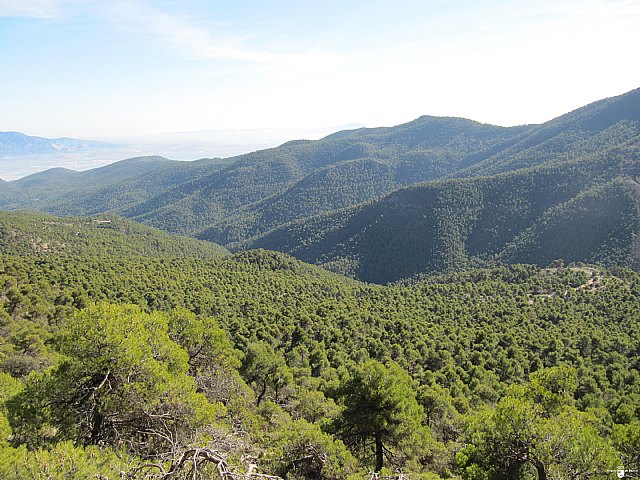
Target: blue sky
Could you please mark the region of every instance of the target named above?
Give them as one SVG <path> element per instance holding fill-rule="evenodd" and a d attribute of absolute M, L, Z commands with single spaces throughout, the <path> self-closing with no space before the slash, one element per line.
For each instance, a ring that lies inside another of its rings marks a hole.
<path fill-rule="evenodd" d="M 407 122 L 423 114 L 465 117 L 488 123 L 507 125 L 542 122 L 592 101 L 640 87 L 640 64 L 637 51 L 640 41 L 640 0 L 516 0 L 506 1 L 484 0 L 381 0 L 167 1 L 132 0 L 0 0 L 0 131 L 15 130 L 34 135 L 103 138 L 203 130 L 280 128 L 295 131 L 357 123 L 375 127 Z"/>

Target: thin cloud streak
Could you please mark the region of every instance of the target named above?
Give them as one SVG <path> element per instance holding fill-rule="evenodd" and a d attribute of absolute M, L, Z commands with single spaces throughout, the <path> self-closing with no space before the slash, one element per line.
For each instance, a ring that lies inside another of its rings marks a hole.
<path fill-rule="evenodd" d="M 307 63 L 311 57 L 320 63 L 335 62 L 340 56 L 317 51 L 306 51 L 286 53 L 248 47 L 246 43 L 255 39 L 255 35 L 230 34 L 207 29 L 197 25 L 192 19 L 184 15 L 178 15 L 160 10 L 145 3 L 133 0 L 119 0 L 101 8 L 107 19 L 119 25 L 126 25 L 131 29 L 160 39 L 183 56 L 198 60 L 212 60 L 235 61 L 250 64 L 283 66 Z"/>
<path fill-rule="evenodd" d="M 178 49 L 183 55 L 198 58 L 237 60 L 253 62 L 260 62 L 269 61 L 272 56 L 269 52 L 253 51 L 242 47 L 237 39 L 232 36 L 219 34 L 214 36 L 215 32 L 210 32 L 206 29 L 197 26 L 186 16 L 168 13 L 141 2 L 128 0 L 119 0 L 100 7 L 106 19 L 120 26 L 124 25 L 136 32 L 162 39 L 168 45 Z"/>

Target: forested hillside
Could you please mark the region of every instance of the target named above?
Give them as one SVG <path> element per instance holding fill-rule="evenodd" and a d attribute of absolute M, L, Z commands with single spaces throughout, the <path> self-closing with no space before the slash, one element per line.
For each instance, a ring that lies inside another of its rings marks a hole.
<path fill-rule="evenodd" d="M 349 280 L 275 252 L 251 251 L 230 256 L 202 255 L 201 251 L 153 249 L 144 256 L 123 242 L 120 229 L 97 227 L 95 218 L 68 220 L 84 234 L 67 235 L 66 219 L 30 214 L 3 215 L 0 251 L 0 474 L 4 478 L 163 478 L 218 478 L 221 471 L 246 472 L 252 462 L 259 471 L 289 479 L 367 478 L 367 471 L 380 470 L 387 475 L 400 468 L 409 478 L 524 479 L 539 471 L 539 478 L 610 478 L 607 468 L 640 468 L 640 376 L 638 369 L 640 275 L 624 269 L 613 272 L 582 265 L 547 268 L 520 265 L 441 276 L 403 286 L 375 286 Z M 64 243 L 64 248 L 44 249 L 33 245 Z"/>
<path fill-rule="evenodd" d="M 46 214 L 34 212 L 0 212 L 0 252 L 7 254 L 28 256 L 42 254 L 65 257 L 82 255 L 99 256 L 108 256 L 117 255 L 147 257 L 164 256 L 198 258 L 212 258 L 230 253 L 226 249 L 210 242 L 199 241 L 191 238 L 172 235 L 114 215 L 104 215 L 93 217 L 71 217 L 61 218 Z"/>
<path fill-rule="evenodd" d="M 177 182 L 189 180 L 203 171 L 209 172 L 225 166 L 225 161 L 214 159 L 207 159 L 191 162 L 178 162 L 155 156 L 133 158 L 95 169 L 79 172 L 61 168 L 52 169 L 25 177 L 19 180 L 7 182 L 0 187 L 0 194 L 10 188 L 11 195 L 4 200 L 3 209 L 19 209 L 24 208 L 48 210 L 52 213 L 59 211 L 67 216 L 111 212 L 149 198 L 161 190 Z"/>
<path fill-rule="evenodd" d="M 0 207 L 41 209 L 59 215 L 81 215 L 114 211 L 128 217 L 175 233 L 192 234 L 220 221 L 224 223 L 209 232 L 210 238 L 219 230 L 227 230 L 225 219 L 238 211 L 238 215 L 260 215 L 261 207 L 254 213 L 250 205 L 280 194 L 286 204 L 295 202 L 297 197 L 288 193 L 288 189 L 299 190 L 309 186 L 318 190 L 317 203 L 310 202 L 289 216 L 269 218 L 248 227 L 249 231 L 258 233 L 298 218 L 341 207 L 379 196 L 399 186 L 443 176 L 459 167 L 465 158 L 482 153 L 518 134 L 524 128 L 500 128 L 462 119 L 422 117 L 407 124 L 385 129 L 362 129 L 335 134 L 318 141 L 293 141 L 276 148 L 244 155 L 223 161 L 173 162 L 157 157 L 128 160 L 95 170 L 63 177 L 56 171 L 49 171 L 12 182 L 22 193 Z M 326 189 L 322 182 L 326 174 L 334 176 L 341 191 L 348 192 L 344 198 L 333 200 L 334 189 Z M 380 161 L 389 163 L 383 178 L 377 179 Z M 369 189 L 362 189 L 360 183 L 364 177 Z M 246 238 L 235 236 L 229 241 L 237 241 Z M 343 175 L 347 170 L 355 175 Z M 215 243 L 221 239 L 209 238 Z"/>
<path fill-rule="evenodd" d="M 308 262 L 322 265 L 332 270 L 367 281 L 385 283 L 417 274 L 456 270 L 499 263 L 532 263 L 545 266 L 555 259 L 635 267 L 639 259 L 636 238 L 640 228 L 640 218 L 636 180 L 639 173 L 638 148 L 634 145 L 576 161 L 568 161 L 496 176 L 433 182 L 399 190 L 378 201 L 290 224 L 249 242 L 245 246 L 280 250 Z"/>
<path fill-rule="evenodd" d="M 477 266 L 524 262 L 545 265 L 554 260 L 595 262 L 610 266 L 636 267 L 638 225 L 636 188 L 640 139 L 640 88 L 618 97 L 604 99 L 540 125 L 503 128 L 457 118 L 424 116 L 405 124 L 387 128 L 366 128 L 339 132 L 317 141 L 295 140 L 278 147 L 227 159 L 205 159 L 193 162 L 176 162 L 157 157 L 131 159 L 83 173 L 55 169 L 12 182 L 0 182 L 0 209 L 39 209 L 59 215 L 90 215 L 112 212 L 144 224 L 224 245 L 233 250 L 260 247 L 281 251 L 362 280 L 384 283 L 413 275 Z"/>
<path fill-rule="evenodd" d="M 219 242 L 229 246 L 241 245 L 243 241 L 295 220 L 306 218 L 315 213 L 329 211 L 356 205 L 384 193 L 394 190 L 398 185 L 394 178 L 392 164 L 388 161 L 369 158 L 363 158 L 339 163 L 310 174 L 283 192 L 269 197 L 261 201 L 240 208 L 230 216 L 210 227 L 196 236 L 200 238 Z"/>
<path fill-rule="evenodd" d="M 559 160 L 578 159 L 606 150 L 614 146 L 637 142 L 640 131 L 640 88 L 620 96 L 602 100 L 581 108 L 524 132 L 513 145 L 459 172 L 456 176 L 490 175 Z"/>

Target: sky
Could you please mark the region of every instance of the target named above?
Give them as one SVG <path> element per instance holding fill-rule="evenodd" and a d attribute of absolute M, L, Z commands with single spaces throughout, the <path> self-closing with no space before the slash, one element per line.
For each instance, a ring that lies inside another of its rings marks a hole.
<path fill-rule="evenodd" d="M 504 126 L 543 122 L 588 103 L 640 87 L 640 0 L 365 0 L 173 0 L 0 0 L 0 131 L 16 131 L 39 136 L 108 139 L 182 131 L 281 129 L 294 132 L 356 124 L 370 127 L 396 125 L 424 115 L 457 116 Z"/>

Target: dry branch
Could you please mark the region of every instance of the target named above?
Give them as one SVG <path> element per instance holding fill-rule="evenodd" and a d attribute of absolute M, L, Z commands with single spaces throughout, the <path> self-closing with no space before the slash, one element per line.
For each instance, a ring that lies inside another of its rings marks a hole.
<path fill-rule="evenodd" d="M 225 480 L 250 480 L 254 479 L 275 480 L 283 480 L 281 477 L 257 473 L 253 471 L 256 467 L 252 464 L 246 473 L 238 473 L 231 470 L 222 455 L 212 449 L 206 448 L 192 448 L 183 452 L 167 471 L 160 464 L 147 464 L 132 468 L 127 472 L 121 472 L 121 478 L 134 480 L 150 480 L 154 479 L 161 480 L 169 480 L 177 478 L 181 474 L 189 473 L 191 478 L 196 479 L 204 479 L 199 473 L 207 464 L 215 465 L 217 473 L 220 479 Z M 158 470 L 157 472 L 151 472 L 152 468 Z"/>

